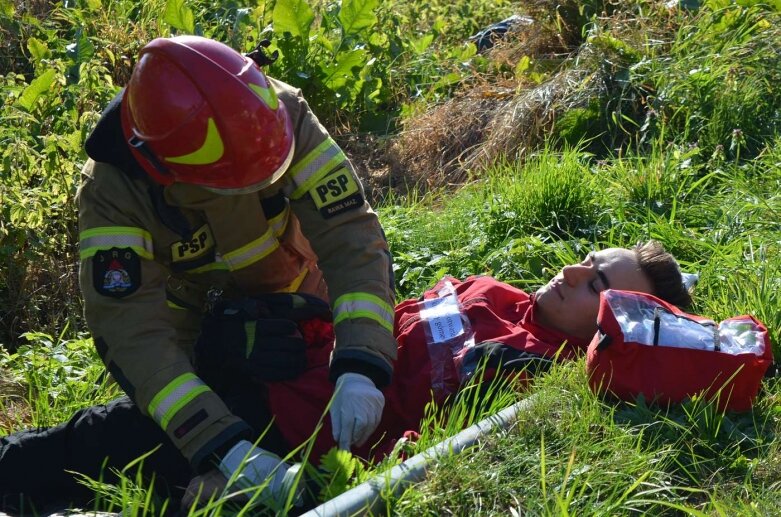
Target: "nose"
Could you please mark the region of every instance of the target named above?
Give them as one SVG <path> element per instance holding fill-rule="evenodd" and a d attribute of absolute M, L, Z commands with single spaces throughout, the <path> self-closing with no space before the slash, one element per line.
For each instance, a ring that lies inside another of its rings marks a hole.
<path fill-rule="evenodd" d="M 574 287 L 584 279 L 588 278 L 591 274 L 589 266 L 578 264 L 566 266 L 562 269 L 563 280 L 571 287 Z"/>

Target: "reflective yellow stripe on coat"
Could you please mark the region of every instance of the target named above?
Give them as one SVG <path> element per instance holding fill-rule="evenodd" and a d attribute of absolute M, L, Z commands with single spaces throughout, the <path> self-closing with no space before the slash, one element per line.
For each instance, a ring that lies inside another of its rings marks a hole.
<path fill-rule="evenodd" d="M 247 267 L 264 258 L 270 254 L 279 247 L 279 242 L 274 235 L 273 230 L 270 226 L 260 237 L 237 249 L 229 252 L 221 256 L 222 260 L 228 265 L 229 269 L 233 271 Z"/>
<path fill-rule="evenodd" d="M 356 292 L 358 293 L 348 293 L 341 296 L 334 302 L 334 325 L 347 319 L 366 318 L 373 320 L 377 322 L 386 329 L 391 332 L 393 331 L 394 315 L 393 308 L 379 297 L 368 293 Z"/>
<path fill-rule="evenodd" d="M 343 152 L 332 138 L 330 136 L 291 167 L 288 173 L 292 179 L 296 187 L 290 196 L 293 199 L 299 199 L 307 192 L 323 177 L 335 168 L 341 162 L 346 161 L 346 157 Z"/>
<path fill-rule="evenodd" d="M 151 260 L 153 256 L 153 241 L 150 233 L 142 228 L 132 227 L 109 226 L 92 228 L 80 233 L 80 256 L 82 260 L 92 257 L 99 251 L 114 248 L 130 248 L 142 257 Z"/>
<path fill-rule="evenodd" d="M 160 426 L 163 430 L 167 430 L 167 426 L 174 417 L 177 412 L 202 393 L 210 391 L 210 389 L 202 380 L 192 373 L 186 373 L 177 377 L 165 386 L 161 391 L 157 393 L 148 406 L 148 412 Z"/>

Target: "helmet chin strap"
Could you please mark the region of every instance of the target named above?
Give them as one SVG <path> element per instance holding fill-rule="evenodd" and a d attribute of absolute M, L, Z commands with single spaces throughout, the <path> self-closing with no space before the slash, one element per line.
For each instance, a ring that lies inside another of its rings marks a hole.
<path fill-rule="evenodd" d="M 259 67 L 267 66 L 272 64 L 279 58 L 279 51 L 275 50 L 269 56 L 265 53 L 264 49 L 269 47 L 271 43 L 267 38 L 259 42 L 255 49 L 245 56 L 248 57 L 254 61 Z"/>
<path fill-rule="evenodd" d="M 128 139 L 127 143 L 141 154 L 159 173 L 165 176 L 173 176 L 169 169 L 163 165 L 149 148 L 144 141 L 133 135 Z"/>

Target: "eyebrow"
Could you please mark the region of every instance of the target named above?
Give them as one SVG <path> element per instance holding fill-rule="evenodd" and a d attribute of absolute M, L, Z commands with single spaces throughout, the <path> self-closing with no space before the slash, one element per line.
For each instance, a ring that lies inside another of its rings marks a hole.
<path fill-rule="evenodd" d="M 606 289 L 610 289 L 610 283 L 606 274 L 601 270 L 597 264 L 597 260 L 596 253 L 592 251 L 589 253 L 589 257 L 594 265 L 597 266 L 596 272 Z"/>

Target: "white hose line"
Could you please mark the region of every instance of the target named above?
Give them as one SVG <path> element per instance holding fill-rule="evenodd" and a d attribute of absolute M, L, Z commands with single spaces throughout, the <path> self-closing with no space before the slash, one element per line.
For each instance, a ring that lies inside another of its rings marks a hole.
<path fill-rule="evenodd" d="M 344 517 L 358 515 L 385 513 L 384 506 L 389 497 L 401 494 L 406 487 L 425 478 L 431 461 L 452 454 L 457 454 L 470 447 L 496 427 L 507 428 L 516 420 L 518 413 L 529 409 L 535 397 L 531 396 L 487 418 L 394 467 L 390 470 L 371 479 L 303 514 L 304 517 Z"/>

